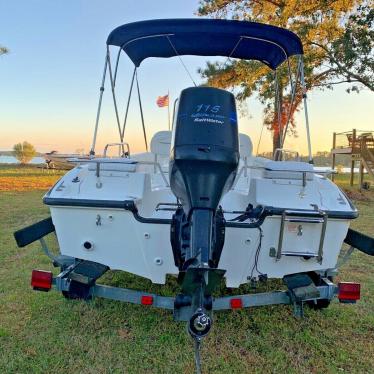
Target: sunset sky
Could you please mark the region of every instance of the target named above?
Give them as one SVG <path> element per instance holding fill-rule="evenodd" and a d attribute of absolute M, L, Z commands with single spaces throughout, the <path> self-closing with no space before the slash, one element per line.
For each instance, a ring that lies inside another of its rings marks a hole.
<path fill-rule="evenodd" d="M 64 152 L 72 152 L 80 148 L 89 150 L 93 129 L 106 47 L 106 39 L 110 31 L 121 24 L 145 19 L 193 17 L 198 5 L 198 1 L 171 0 L 158 2 L 143 0 L 134 1 L 124 0 L 81 0 L 49 1 L 45 0 L 13 1 L 0 0 L 0 44 L 10 48 L 10 54 L 0 57 L 0 150 L 10 150 L 15 143 L 26 140 L 35 145 L 38 151 L 45 152 L 54 149 Z M 345 131 L 355 128 L 365 130 L 374 130 L 374 94 L 364 90 L 359 94 L 345 92 L 346 87 L 342 86 L 332 91 L 316 91 L 309 95 L 308 101 L 314 152 L 331 149 L 332 131 Z M 156 98 L 170 91 L 172 102 L 182 89 L 192 85 L 191 81 L 177 58 L 167 59 L 148 59 L 140 66 L 139 81 L 142 93 L 145 120 L 149 140 L 155 131 L 167 129 L 167 108 L 157 108 Z M 98 151 L 108 142 L 118 141 L 117 133 L 109 86 L 107 84 L 104 99 L 103 115 L 99 132 Z M 246 104 L 249 116 L 240 119 L 240 130 L 250 135 L 256 150 L 262 125 L 262 107 L 252 97 Z M 142 151 L 144 147 L 137 98 L 134 94 L 131 107 L 132 111 L 127 128 L 126 139 L 131 145 L 133 151 Z M 133 66 L 129 60 L 123 59 L 118 79 L 120 113 L 123 115 Z M 306 146 L 303 116 L 297 115 L 299 138 L 289 138 L 285 146 L 306 153 Z M 196 70 L 208 59 L 197 57 L 182 57 L 185 63 L 196 81 L 201 82 Z M 264 131 L 259 152 L 271 150 L 271 137 L 269 131 Z"/>

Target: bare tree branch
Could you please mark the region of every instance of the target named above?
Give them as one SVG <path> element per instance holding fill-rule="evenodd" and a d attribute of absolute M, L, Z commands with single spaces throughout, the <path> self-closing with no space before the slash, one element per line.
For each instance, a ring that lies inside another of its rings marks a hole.
<path fill-rule="evenodd" d="M 331 85 L 336 85 L 344 83 L 351 83 L 358 82 L 360 81 L 356 80 L 346 79 L 348 80 L 343 80 L 335 82 L 327 82 L 320 84 L 315 84 L 314 87 L 327 87 Z"/>
<path fill-rule="evenodd" d="M 368 88 L 372 91 L 374 91 L 374 85 L 368 80 L 353 72 L 349 70 L 339 62 L 326 46 L 323 45 L 319 43 L 313 41 L 309 41 L 310 44 L 318 47 L 325 51 L 330 60 L 338 67 L 339 71 L 345 74 L 347 78 L 353 77 L 351 78 L 353 78 Z"/>

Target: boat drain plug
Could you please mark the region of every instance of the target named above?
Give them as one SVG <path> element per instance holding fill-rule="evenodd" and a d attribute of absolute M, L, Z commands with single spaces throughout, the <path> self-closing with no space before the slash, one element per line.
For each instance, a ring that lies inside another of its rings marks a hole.
<path fill-rule="evenodd" d="M 86 249 L 88 251 L 92 251 L 94 246 L 92 242 L 88 241 L 85 241 L 83 244 L 84 249 Z"/>

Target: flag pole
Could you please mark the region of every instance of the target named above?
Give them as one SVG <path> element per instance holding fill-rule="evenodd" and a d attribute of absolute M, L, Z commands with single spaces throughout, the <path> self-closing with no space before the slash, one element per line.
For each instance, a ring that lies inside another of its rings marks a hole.
<path fill-rule="evenodd" d="M 170 100 L 169 89 L 168 92 L 168 129 L 170 132 Z"/>

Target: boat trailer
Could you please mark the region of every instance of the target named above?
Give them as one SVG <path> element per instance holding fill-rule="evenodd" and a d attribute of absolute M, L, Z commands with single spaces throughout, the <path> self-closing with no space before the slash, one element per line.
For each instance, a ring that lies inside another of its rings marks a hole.
<path fill-rule="evenodd" d="M 294 274 L 285 276 L 283 280 L 287 288 L 286 290 L 218 297 L 209 297 L 204 300 L 204 311 L 197 311 L 190 296 L 184 294 L 180 294 L 174 297 L 170 297 L 129 289 L 97 284 L 96 282 L 109 268 L 104 265 L 63 255 L 54 255 L 49 249 L 44 237 L 56 230 L 50 217 L 32 225 L 15 232 L 14 236 L 20 248 L 39 240 L 43 251 L 52 261 L 53 265 L 61 269 L 58 275 L 54 277 L 51 271 L 32 270 L 31 285 L 34 290 L 47 291 L 54 289 L 63 293 L 66 298 L 73 299 L 90 300 L 97 297 L 169 310 L 173 312 L 174 320 L 187 322 L 189 332 L 195 342 L 195 358 L 197 373 L 201 372 L 200 359 L 200 346 L 202 338 L 207 335 L 211 328 L 213 311 L 232 310 L 279 304 L 292 305 L 295 317 L 303 317 L 305 304 L 318 309 L 327 307 L 332 299 L 336 296 L 341 303 L 356 303 L 360 298 L 360 283 L 347 282 L 333 283 L 332 278 L 337 272 L 337 268 L 347 261 L 354 249 L 374 257 L 374 239 L 350 228 L 344 242 L 350 246 L 338 263 L 336 268 L 322 274 L 315 273 L 313 278 L 307 274 Z"/>

